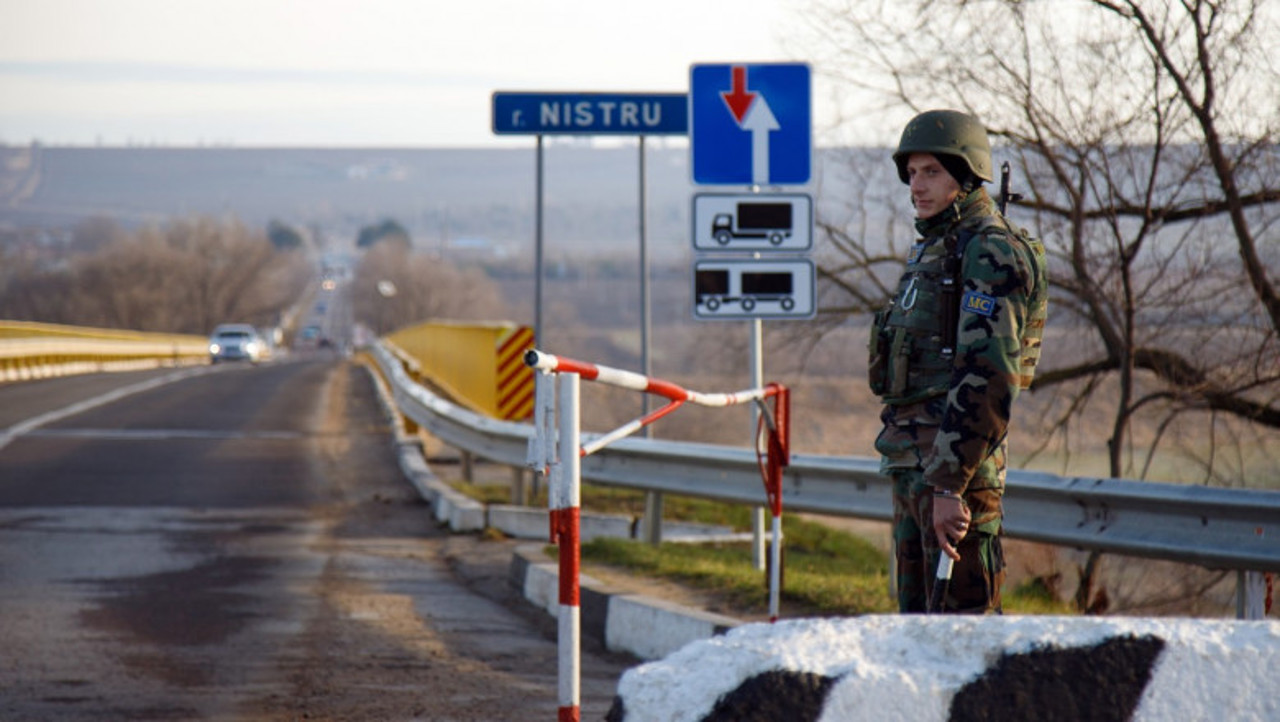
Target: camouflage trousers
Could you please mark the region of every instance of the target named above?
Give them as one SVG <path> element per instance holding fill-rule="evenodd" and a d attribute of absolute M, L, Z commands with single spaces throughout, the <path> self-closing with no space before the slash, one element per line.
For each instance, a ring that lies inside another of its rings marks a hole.
<path fill-rule="evenodd" d="M 932 523 L 934 488 L 926 483 L 921 470 L 908 468 L 887 469 L 893 480 L 894 542 L 899 610 L 903 613 L 924 613 L 934 586 L 940 550 Z M 1006 575 L 1001 540 L 1001 488 L 968 489 L 962 498 L 971 511 L 974 524 L 956 548 L 962 559 L 954 564 L 943 605 L 943 613 L 1002 614 L 1000 590 Z"/>

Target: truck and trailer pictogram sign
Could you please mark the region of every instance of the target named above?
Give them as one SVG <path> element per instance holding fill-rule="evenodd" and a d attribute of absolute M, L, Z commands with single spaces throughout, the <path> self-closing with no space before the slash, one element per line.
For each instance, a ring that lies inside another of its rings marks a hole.
<path fill-rule="evenodd" d="M 704 319 L 757 318 L 811 318 L 815 311 L 813 302 L 814 270 L 812 262 L 807 259 L 766 260 L 697 260 L 694 271 L 695 317 Z"/>

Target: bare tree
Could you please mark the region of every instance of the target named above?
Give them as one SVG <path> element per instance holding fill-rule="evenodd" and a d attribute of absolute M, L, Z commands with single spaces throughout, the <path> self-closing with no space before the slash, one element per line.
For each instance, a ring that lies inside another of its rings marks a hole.
<path fill-rule="evenodd" d="M 172 249 L 187 261 L 172 276 L 156 280 L 167 288 L 167 293 L 178 298 L 186 310 L 183 315 L 198 318 L 205 333 L 219 323 L 238 321 L 263 326 L 275 324 L 281 310 L 296 301 L 311 270 L 299 251 L 277 251 L 263 232 L 251 231 L 236 221 L 221 222 L 205 217 L 171 223 L 163 229 L 150 229 L 140 241 Z"/>
<path fill-rule="evenodd" d="M 300 252 L 277 252 L 264 234 L 251 232 L 238 222 L 196 218 L 175 221 L 164 227 L 149 227 L 131 234 L 109 224 L 96 223 L 80 227 L 77 233 L 92 233 L 94 251 L 71 256 L 67 261 L 42 270 L 31 266 L 0 290 L 0 315 L 9 318 L 165 332 L 207 333 L 220 322 L 239 321 L 266 327 L 277 322 L 282 311 L 297 300 L 311 271 Z"/>
<path fill-rule="evenodd" d="M 1274 60 L 1275 19 L 1258 0 L 1020 2 L 1016 0 L 925 0 L 877 3 L 818 0 L 805 46 L 816 52 L 818 66 L 859 97 L 861 116 L 898 130 L 912 113 L 931 107 L 963 108 L 983 119 L 998 142 L 995 155 L 1013 161 L 1027 198 L 1014 220 L 1032 214 L 1034 229 L 1050 249 L 1053 292 L 1044 366 L 1033 389 L 1059 388 L 1051 428 L 1063 444 L 1073 423 L 1093 418 L 1091 405 L 1107 408 L 1106 452 L 1110 476 L 1147 475 L 1163 454 L 1183 452 L 1203 465 L 1202 483 L 1247 483 L 1248 466 L 1242 461 L 1233 480 L 1221 472 L 1225 455 L 1216 452 L 1231 433 L 1274 443 L 1280 423 L 1280 322 L 1274 269 L 1280 267 L 1276 225 L 1280 195 L 1280 157 L 1276 148 L 1280 72 Z M 856 214 L 818 222 L 840 262 L 822 264 L 829 295 L 849 311 L 865 311 L 885 303 L 898 255 L 882 231 L 849 222 Z M 1089 607 L 1096 556 L 1083 568 L 1079 606 Z"/>
<path fill-rule="evenodd" d="M 383 241 L 374 244 L 364 253 L 354 279 L 352 293 L 355 316 L 381 335 L 407 325 L 434 320 L 469 320 L 490 319 L 502 316 L 500 296 L 494 283 L 478 268 L 462 270 L 434 255 L 416 253 L 405 243 Z"/>

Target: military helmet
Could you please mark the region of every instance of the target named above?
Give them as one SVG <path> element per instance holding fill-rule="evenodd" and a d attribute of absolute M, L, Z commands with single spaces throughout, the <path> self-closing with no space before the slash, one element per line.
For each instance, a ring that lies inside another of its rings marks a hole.
<path fill-rule="evenodd" d="M 989 182 L 993 180 L 991 153 L 989 141 L 985 128 L 976 117 L 960 112 L 951 110 L 931 110 L 920 114 L 913 118 L 904 129 L 897 150 L 893 155 L 902 183 L 909 183 L 906 168 L 908 157 L 913 153 L 925 153 L 953 156 L 962 160 L 972 174 L 983 181 Z M 956 178 L 962 185 L 965 179 Z"/>

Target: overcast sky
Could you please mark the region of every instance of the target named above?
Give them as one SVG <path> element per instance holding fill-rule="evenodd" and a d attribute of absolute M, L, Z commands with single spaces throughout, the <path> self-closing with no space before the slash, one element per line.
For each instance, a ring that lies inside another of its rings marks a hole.
<path fill-rule="evenodd" d="M 524 138 L 491 135 L 491 95 L 495 90 L 566 91 L 687 92 L 690 64 L 801 60 L 785 55 L 781 41 L 802 0 L 381 0 L 0 0 L 0 143 L 124 144 L 274 146 L 498 146 L 530 142 Z"/>

